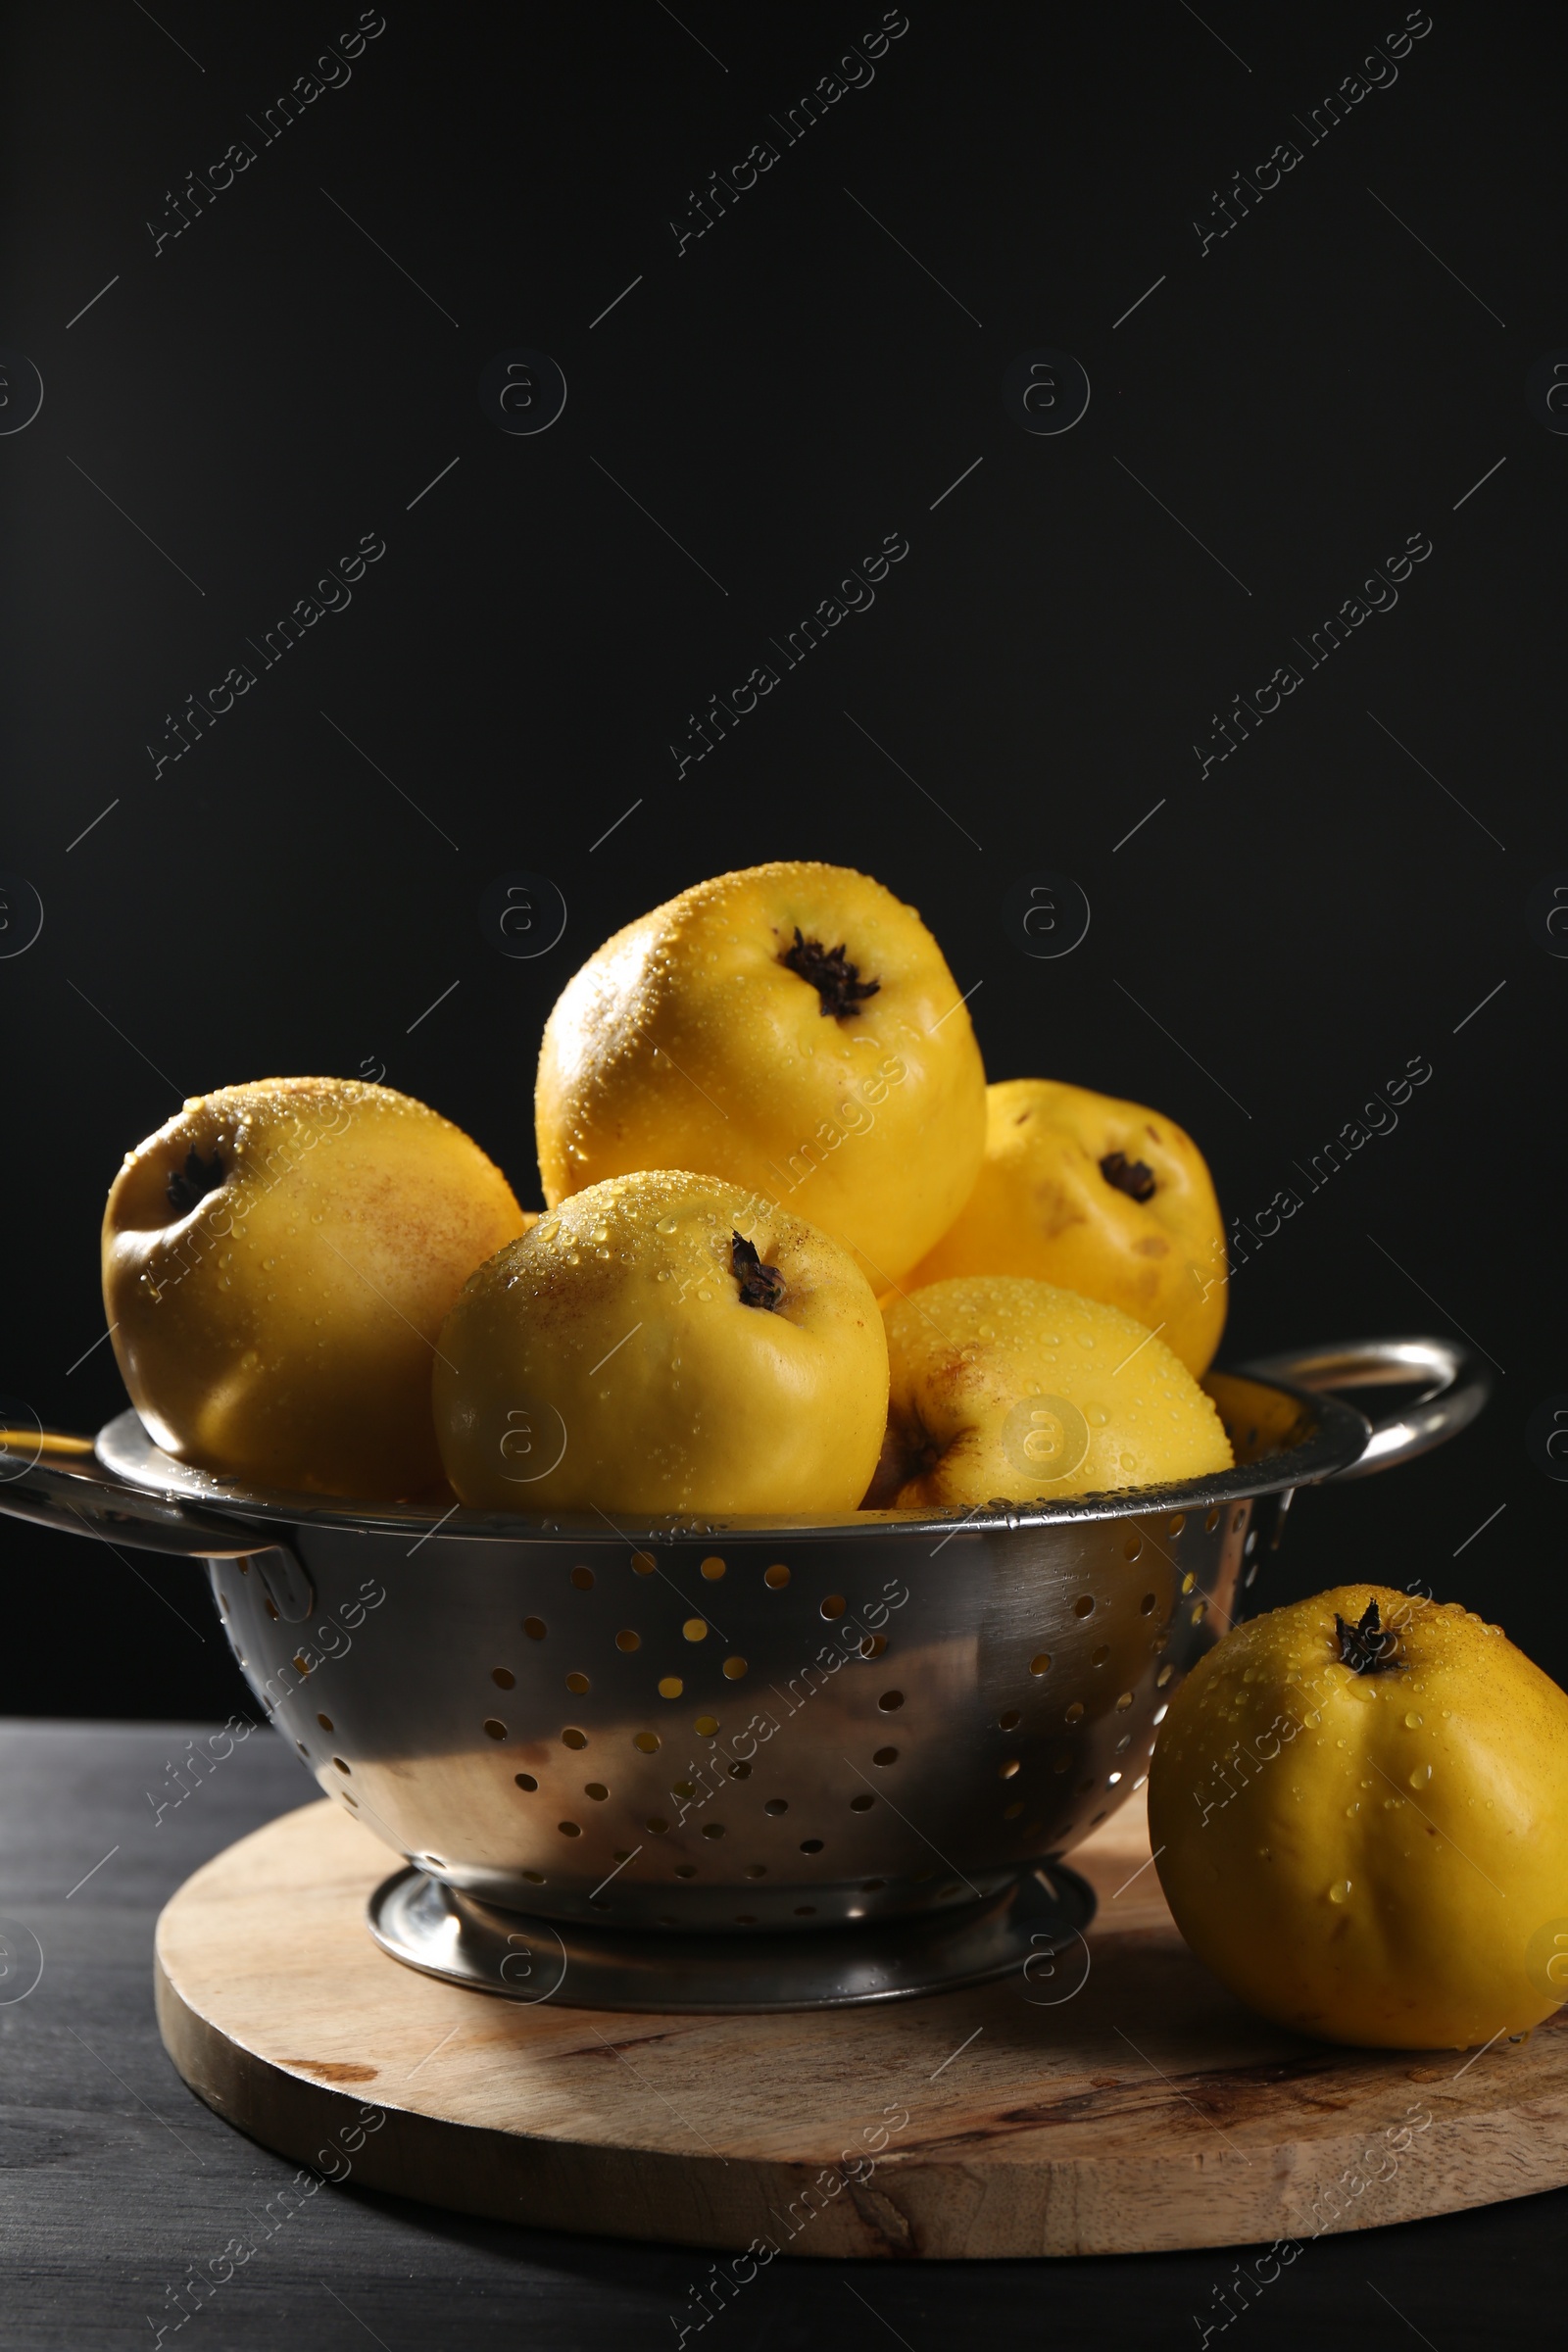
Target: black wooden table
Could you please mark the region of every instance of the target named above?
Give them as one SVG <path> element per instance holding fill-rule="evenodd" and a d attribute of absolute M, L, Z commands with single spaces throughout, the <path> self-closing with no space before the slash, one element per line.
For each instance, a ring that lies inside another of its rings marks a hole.
<path fill-rule="evenodd" d="M 7 1925 L 0 1989 L 0 2340 L 12 2346 L 148 2352 L 160 2341 L 191 2347 L 406 2352 L 590 2352 L 676 2346 L 710 2264 L 702 2253 L 482 2223 L 346 2187 L 322 2187 L 184 2323 L 174 2294 L 231 2241 L 257 2243 L 263 2210 L 296 2169 L 223 2125 L 185 2088 L 161 2048 L 153 2012 L 151 1958 L 156 1912 L 188 1872 L 241 1835 L 310 1796 L 310 1783 L 279 1740 L 258 1732 L 177 1805 L 171 1772 L 199 1727 L 14 1722 L 0 1726 L 0 1915 Z M 1247 2346 L 1308 2343 L 1493 2347 L 1534 2323 L 1543 2342 L 1562 2324 L 1568 2190 L 1453 2217 L 1317 2241 L 1227 2328 L 1221 2293 L 1239 2252 L 976 2265 L 778 2263 L 689 2340 L 711 2352 L 819 2352 L 824 2343 L 935 2352 L 977 2324 L 1008 2345 L 1191 2346 L 1238 2328 Z"/>

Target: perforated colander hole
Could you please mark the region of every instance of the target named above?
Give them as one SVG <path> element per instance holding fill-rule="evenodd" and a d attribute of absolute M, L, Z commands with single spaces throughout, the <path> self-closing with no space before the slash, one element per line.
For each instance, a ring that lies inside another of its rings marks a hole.
<path fill-rule="evenodd" d="M 1082 1619 L 1093 1613 L 1096 1604 L 1092 1595 L 1083 1594 L 1074 1599 L 1072 1606 L 1074 1616 Z"/>
<path fill-rule="evenodd" d="M 659 1836 L 666 1834 L 669 1827 L 668 1822 L 661 1817 L 656 1816 L 647 1818 L 645 1826 L 650 1835 Z"/>
<path fill-rule="evenodd" d="M 279 1612 L 270 1596 L 264 1596 L 266 1609 L 270 1617 L 275 1622 L 279 1621 Z"/>
<path fill-rule="evenodd" d="M 1091 1793 L 1095 1786 L 1092 1779 L 1084 1779 L 1078 1783 L 1076 1793 L 1082 1795 Z"/>
<path fill-rule="evenodd" d="M 881 1694 L 877 1704 L 882 1711 L 891 1712 L 901 1709 L 905 1702 L 904 1693 L 896 1690 L 891 1690 Z"/>
<path fill-rule="evenodd" d="M 331 1759 L 335 1767 L 344 1775 L 348 1775 L 351 1770 L 350 1766 L 342 1757 L 335 1756 Z"/>
<path fill-rule="evenodd" d="M 581 1835 L 580 1826 L 574 1822 L 567 1820 L 564 1820 L 558 1824 L 559 1833 L 566 1838 L 574 1838 Z"/>
<path fill-rule="evenodd" d="M 707 1621 L 698 1616 L 685 1621 L 682 1628 L 683 1638 L 689 1642 L 696 1643 L 706 1639 L 709 1629 Z"/>
<path fill-rule="evenodd" d="M 1015 1777 L 1021 1768 L 1021 1760 L 1017 1758 L 1008 1758 L 999 1768 L 999 1777 L 1005 1780 Z"/>
<path fill-rule="evenodd" d="M 753 1864 L 745 1867 L 744 1875 L 751 1880 L 758 1880 L 766 1875 L 766 1869 L 764 1865 L 759 1864 Z"/>
<path fill-rule="evenodd" d="M 1188 1571 L 1182 1578 L 1180 1589 L 1182 1594 L 1186 1595 L 1191 1593 L 1195 1587 L 1196 1579 L 1194 1572 Z"/>
<path fill-rule="evenodd" d="M 633 1652 L 641 1647 L 641 1636 L 632 1629 L 622 1629 L 615 1635 L 615 1646 L 623 1652 Z"/>
<path fill-rule="evenodd" d="M 328 1733 L 332 1733 L 335 1727 L 331 1719 L 322 1713 L 318 1713 L 317 1717 L 318 1723 L 322 1730 Z"/>
<path fill-rule="evenodd" d="M 900 1751 L 894 1746 L 885 1746 L 874 1752 L 872 1761 L 880 1767 L 886 1768 L 897 1762 Z"/>
<path fill-rule="evenodd" d="M 788 1801 L 779 1796 L 766 1801 L 763 1808 L 765 1813 L 771 1816 L 780 1816 L 788 1811 Z"/>
<path fill-rule="evenodd" d="M 885 1635 L 878 1633 L 864 1635 L 859 1645 L 860 1655 L 867 1659 L 876 1659 L 883 1655 L 888 1647 L 888 1641 Z"/>
<path fill-rule="evenodd" d="M 810 1838 L 801 1842 L 799 1850 L 804 1853 L 814 1854 L 824 1850 L 824 1840 L 817 1838 Z"/>
<path fill-rule="evenodd" d="M 1142 1535 L 1135 1533 L 1129 1537 L 1124 1546 L 1124 1556 L 1130 1562 L 1136 1561 L 1140 1556 L 1144 1547 L 1144 1540 Z"/>
<path fill-rule="evenodd" d="M 700 1738 L 710 1739 L 716 1737 L 719 1729 L 718 1720 L 709 1715 L 703 1715 L 694 1720 L 694 1729 Z"/>
<path fill-rule="evenodd" d="M 508 1690 L 514 1688 L 516 1677 L 506 1667 L 498 1667 L 491 1670 L 491 1680 L 499 1689 Z"/>
<path fill-rule="evenodd" d="M 296 1740 L 295 1745 L 302 1756 L 309 1757 L 309 1749 L 303 1741 Z"/>
<path fill-rule="evenodd" d="M 1134 1693 L 1128 1690 L 1120 1693 L 1115 1702 L 1116 1712 L 1126 1712 L 1131 1708 L 1134 1702 Z"/>
<path fill-rule="evenodd" d="M 1205 1532 L 1212 1534 L 1219 1526 L 1222 1514 L 1219 1508 L 1215 1506 L 1206 1514 L 1204 1524 Z"/>
<path fill-rule="evenodd" d="M 1005 1711 L 999 1719 L 999 1729 L 1004 1732 L 1009 1732 L 1017 1727 L 1021 1720 L 1021 1710 L 1014 1708 Z"/>
<path fill-rule="evenodd" d="M 1114 1751 L 1118 1755 L 1123 1753 L 1130 1746 L 1132 1735 L 1128 1733 L 1123 1735 L 1116 1744 Z M 1164 1711 L 1163 1706 L 1158 1712 L 1162 1715 Z"/>
<path fill-rule="evenodd" d="M 698 1874 L 695 1866 L 684 1864 L 676 1866 L 674 1875 L 680 1880 L 689 1881 L 696 1878 Z"/>
<path fill-rule="evenodd" d="M 1075 1700 L 1068 1705 L 1065 1711 L 1064 1720 L 1068 1725 L 1074 1725 L 1081 1721 L 1085 1713 L 1085 1708 L 1083 1702 Z"/>
<path fill-rule="evenodd" d="M 659 1694 L 666 1700 L 678 1699 L 682 1694 L 684 1687 L 682 1678 L 666 1676 L 661 1679 L 658 1685 Z"/>
<path fill-rule="evenodd" d="M 578 1565 L 571 1570 L 570 1581 L 572 1586 L 579 1591 L 586 1592 L 593 1589 L 595 1581 L 593 1573 L 587 1566 Z"/>
<path fill-rule="evenodd" d="M 952 1881 L 938 1889 L 937 1900 L 942 1901 L 952 1899 L 961 1891 L 958 1882 Z"/>
<path fill-rule="evenodd" d="M 780 1563 L 773 1563 L 765 1571 L 763 1580 L 766 1587 L 775 1591 L 784 1589 L 790 1582 L 791 1572 L 787 1565 Z"/>
<path fill-rule="evenodd" d="M 598 1895 L 590 1895 L 589 1900 L 591 1906 L 605 1910 L 610 1910 L 612 1906 L 610 1898 Z"/>
<path fill-rule="evenodd" d="M 847 1601 L 843 1595 L 834 1593 L 824 1597 L 819 1606 L 819 1613 L 823 1618 L 832 1621 L 840 1618 L 846 1613 Z"/>
<path fill-rule="evenodd" d="M 541 1886 L 547 1883 L 545 1875 L 530 1869 L 524 1869 L 520 1875 L 526 1883 L 537 1886 Z"/>
<path fill-rule="evenodd" d="M 544 1621 L 536 1616 L 529 1616 L 522 1621 L 522 1629 L 527 1637 L 534 1641 L 543 1641 L 546 1637 L 547 1629 Z"/>
<path fill-rule="evenodd" d="M 651 1755 L 659 1750 L 661 1743 L 659 1736 L 646 1730 L 633 1736 L 633 1744 L 639 1751 Z"/>
<path fill-rule="evenodd" d="M 1168 1532 L 1171 1540 L 1176 1540 L 1182 1535 L 1187 1522 L 1185 1513 L 1176 1513 L 1171 1520 Z"/>
<path fill-rule="evenodd" d="M 633 1552 L 631 1563 L 634 1572 L 644 1577 L 655 1573 L 657 1564 L 652 1555 L 644 1551 Z"/>
<path fill-rule="evenodd" d="M 743 1656 L 733 1655 L 724 1660 L 722 1670 L 724 1677 L 732 1681 L 737 1681 L 745 1676 L 748 1670 L 748 1662 Z"/>
<path fill-rule="evenodd" d="M 584 1793 L 595 1801 L 606 1801 L 610 1794 L 610 1788 L 605 1785 L 597 1782 L 585 1785 Z"/>
<path fill-rule="evenodd" d="M 1108 1644 L 1102 1644 L 1097 1646 L 1091 1654 L 1091 1665 L 1097 1668 L 1102 1667 L 1108 1659 L 1110 1655 L 1110 1648 Z"/>
<path fill-rule="evenodd" d="M 1054 1774 L 1064 1774 L 1071 1768 L 1072 1760 L 1070 1753 L 1064 1752 L 1053 1757 L 1051 1769 Z"/>
<path fill-rule="evenodd" d="M 725 1836 L 725 1825 L 715 1822 L 704 1825 L 701 1833 L 704 1838 L 713 1841 Z"/>
<path fill-rule="evenodd" d="M 561 1737 L 563 1744 L 573 1750 L 581 1750 L 589 1743 L 587 1734 L 578 1727 L 570 1726 L 564 1728 Z"/>
<path fill-rule="evenodd" d="M 1019 1799 L 1009 1804 L 1004 1809 L 1003 1818 L 1009 1821 L 1015 1819 L 1022 1814 L 1024 1807 L 1023 1801 Z"/>
<path fill-rule="evenodd" d="M 1175 1670 L 1173 1664 L 1167 1663 L 1159 1669 L 1155 1679 L 1157 1688 L 1163 1689 L 1167 1687 L 1173 1678 Z"/>
<path fill-rule="evenodd" d="M 1042 1677 L 1051 1670 L 1053 1659 L 1051 1653 L 1042 1652 L 1037 1654 L 1030 1662 L 1029 1670 L 1032 1676 Z"/>
<path fill-rule="evenodd" d="M 726 1574 L 726 1561 L 717 1555 L 709 1555 L 700 1562 L 700 1573 L 707 1581 L 717 1581 Z"/>
<path fill-rule="evenodd" d="M 590 1688 L 590 1681 L 587 1675 L 579 1671 L 575 1671 L 565 1676 L 565 1686 L 569 1692 L 576 1695 L 586 1694 Z"/>
<path fill-rule="evenodd" d="M 865 1812 L 872 1808 L 876 1800 L 872 1794 L 862 1793 L 857 1795 L 850 1800 L 850 1809 L 859 1812 Z"/>
<path fill-rule="evenodd" d="M 352 1791 L 345 1789 L 338 1792 L 345 1803 L 358 1810 L 358 1800 Z"/>
<path fill-rule="evenodd" d="M 1194 1602 L 1191 1612 L 1191 1622 L 1196 1626 L 1203 1621 L 1207 1612 L 1207 1604 L 1204 1599 L 1200 1598 Z"/>
<path fill-rule="evenodd" d="M 1120 1784 L 1123 1776 L 1120 1769 L 1110 1771 L 1107 1777 L 1107 1787 L 1114 1787 Z"/>
<path fill-rule="evenodd" d="M 728 1775 L 732 1780 L 743 1781 L 751 1777 L 752 1767 L 750 1763 L 742 1760 L 735 1760 L 728 1765 Z"/>
<path fill-rule="evenodd" d="M 514 1777 L 514 1784 L 519 1789 L 529 1792 L 533 1792 L 537 1790 L 539 1785 L 537 1780 L 534 1776 L 524 1772 L 519 1772 Z"/>

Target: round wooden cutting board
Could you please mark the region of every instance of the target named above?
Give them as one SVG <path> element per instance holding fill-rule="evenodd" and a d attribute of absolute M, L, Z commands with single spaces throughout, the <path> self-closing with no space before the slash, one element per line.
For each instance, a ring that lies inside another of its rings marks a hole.
<path fill-rule="evenodd" d="M 1520 2044 L 1502 2039 L 1482 2054 L 1356 2052 L 1315 2045 L 1272 2029 L 1237 2004 L 1180 1943 L 1149 1860 L 1146 1818 L 1137 1799 L 1071 1858 L 1101 1897 L 1089 1936 L 1044 1966 L 980 1988 L 858 2009 L 759 2016 L 630 2016 L 490 1996 L 419 1976 L 379 1951 L 366 1927 L 366 1898 L 395 1864 L 385 1847 L 331 1804 L 316 1801 L 246 1838 L 196 1874 L 166 1907 L 157 1934 L 157 1998 L 165 2045 L 198 2096 L 261 2142 L 330 2178 L 540 2228 L 753 2251 L 733 2273 L 777 2251 L 819 2257 L 1005 2257 L 1124 2252 L 1297 2240 L 1510 2198 L 1568 2183 L 1568 2034 L 1560 2016 Z"/>

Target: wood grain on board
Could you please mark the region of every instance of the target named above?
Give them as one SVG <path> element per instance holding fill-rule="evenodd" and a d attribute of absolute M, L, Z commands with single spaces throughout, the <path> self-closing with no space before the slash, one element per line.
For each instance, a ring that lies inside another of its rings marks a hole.
<path fill-rule="evenodd" d="M 1311 2043 L 1267 2026 L 1232 1999 L 1180 1943 L 1149 1859 L 1146 1815 L 1136 1798 L 1071 1858 L 1101 1898 L 1086 1943 L 1059 1955 L 1055 1976 L 851 2010 L 746 2017 L 631 2015 L 514 2002 L 425 1979 L 380 1952 L 366 1927 L 366 1898 L 395 1864 L 384 1845 L 327 1802 L 311 1803 L 243 1838 L 187 1880 L 160 1919 L 156 1967 L 160 2027 L 179 2072 L 209 2105 L 270 2148 L 362 2185 L 542 2229 L 815 2256 L 963 2258 L 1129 2252 L 1306 2238 L 1508 2199 L 1568 2182 L 1568 2032 L 1559 2021 L 1483 2055 L 1355 2052 Z"/>

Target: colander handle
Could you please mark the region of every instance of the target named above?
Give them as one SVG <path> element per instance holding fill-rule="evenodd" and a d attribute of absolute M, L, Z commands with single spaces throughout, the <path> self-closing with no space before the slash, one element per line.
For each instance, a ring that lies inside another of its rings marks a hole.
<path fill-rule="evenodd" d="M 175 1498 L 141 1493 L 116 1478 L 95 1459 L 92 1440 L 55 1430 L 24 1431 L 0 1431 L 0 1513 L 79 1535 L 86 1534 L 114 1544 L 195 1558 L 245 1558 L 276 1546 L 277 1537 L 258 1529 L 253 1533 L 234 1520 L 200 1509 Z"/>
<path fill-rule="evenodd" d="M 1414 1336 L 1333 1343 L 1255 1360 L 1243 1367 L 1243 1375 L 1315 1392 L 1420 1385 L 1421 1396 L 1401 1411 L 1373 1422 L 1371 1435 L 1359 1458 L 1331 1476 L 1339 1480 L 1354 1479 L 1400 1464 L 1451 1439 L 1477 1417 L 1493 1392 L 1493 1375 L 1478 1350 L 1450 1339 Z"/>

